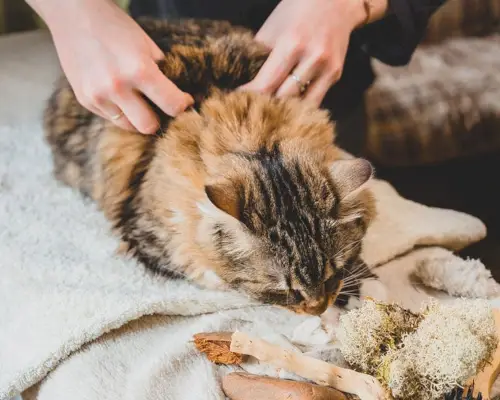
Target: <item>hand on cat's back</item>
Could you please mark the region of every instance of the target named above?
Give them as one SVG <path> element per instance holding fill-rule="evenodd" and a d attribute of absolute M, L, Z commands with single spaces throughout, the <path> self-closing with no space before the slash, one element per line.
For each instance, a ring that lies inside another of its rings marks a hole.
<path fill-rule="evenodd" d="M 272 49 L 269 57 L 253 81 L 243 86 L 242 89 L 263 92 L 280 96 L 294 96 L 302 94 L 304 98 L 319 106 L 329 88 L 340 79 L 351 33 L 358 26 L 362 24 L 366 16 L 362 1 L 350 0 L 282 0 L 257 33 L 255 39 Z"/>
<path fill-rule="evenodd" d="M 141 96 L 146 96 L 168 115 L 174 116 L 186 109 L 194 101 L 190 95 L 183 92 L 164 76 L 156 63 L 164 57 L 163 53 L 134 20 L 112 2 L 99 0 L 73 1 L 45 0 L 27 0 L 46 22 L 51 32 L 62 67 L 80 103 L 95 114 L 110 120 L 123 129 L 145 133 L 153 133 L 158 129 L 159 125 L 156 115 Z"/>

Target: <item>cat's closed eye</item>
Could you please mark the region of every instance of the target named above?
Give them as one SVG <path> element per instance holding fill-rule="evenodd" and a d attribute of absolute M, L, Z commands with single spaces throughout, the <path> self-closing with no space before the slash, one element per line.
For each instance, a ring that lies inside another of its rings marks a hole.
<path fill-rule="evenodd" d="M 294 304 L 299 303 L 305 300 L 303 295 L 302 294 L 299 290 L 294 290 L 292 291 L 293 295 Z"/>

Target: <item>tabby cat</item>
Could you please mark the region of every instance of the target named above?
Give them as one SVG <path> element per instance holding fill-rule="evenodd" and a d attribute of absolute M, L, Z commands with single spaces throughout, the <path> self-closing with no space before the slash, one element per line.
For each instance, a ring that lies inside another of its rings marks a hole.
<path fill-rule="evenodd" d="M 61 78 L 46 107 L 44 121 L 46 138 L 52 149 L 57 178 L 95 200 L 116 229 L 125 249 L 148 268 L 172 278 L 185 278 L 205 287 L 221 289 L 236 289 L 259 301 L 287 307 L 297 312 L 321 314 L 331 302 L 340 281 L 352 272 L 357 276 L 373 277 L 360 259 L 361 242 L 373 213 L 373 201 L 365 184 L 372 176 L 371 164 L 361 159 L 340 160 L 342 152 L 333 144 L 334 127 L 326 111 L 313 108 L 299 99 L 284 99 L 234 90 L 254 77 L 268 55 L 267 50 L 253 41 L 251 33 L 223 22 L 191 21 L 161 21 L 148 19 L 139 22 L 164 52 L 166 57 L 159 65 L 164 74 L 183 90 L 193 95 L 197 103 L 193 108 L 172 119 L 162 114 L 163 129 L 156 135 L 150 136 L 124 131 L 80 106 L 66 79 Z M 351 279 L 344 296 L 337 297 L 338 304 L 344 304 L 359 287 L 359 279 Z"/>

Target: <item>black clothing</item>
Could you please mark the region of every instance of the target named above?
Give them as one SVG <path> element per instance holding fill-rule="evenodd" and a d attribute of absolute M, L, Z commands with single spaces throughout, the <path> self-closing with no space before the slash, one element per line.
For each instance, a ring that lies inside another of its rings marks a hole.
<path fill-rule="evenodd" d="M 389 0 L 389 11 L 386 17 L 357 30 L 352 33 L 341 79 L 333 86 L 325 97 L 322 106 L 330 110 L 333 119 L 337 121 L 340 139 L 339 144 L 348 150 L 357 153 L 360 149 L 353 149 L 351 145 L 343 145 L 342 123 L 344 119 L 348 119 L 349 115 L 357 110 L 363 115 L 351 115 L 351 119 L 360 118 L 357 129 L 363 129 L 364 120 L 363 101 L 365 92 L 373 82 L 374 78 L 370 60 L 372 56 L 389 65 L 403 65 L 407 64 L 424 33 L 430 17 L 446 0 Z M 256 31 L 260 28 L 269 15 L 279 2 L 278 0 L 131 0 L 130 13 L 135 18 L 142 16 L 200 18 L 227 20 L 236 25 L 241 25 Z M 355 139 L 357 148 L 362 141 L 359 137 Z M 364 132 L 353 132 L 348 135 L 362 135 Z"/>

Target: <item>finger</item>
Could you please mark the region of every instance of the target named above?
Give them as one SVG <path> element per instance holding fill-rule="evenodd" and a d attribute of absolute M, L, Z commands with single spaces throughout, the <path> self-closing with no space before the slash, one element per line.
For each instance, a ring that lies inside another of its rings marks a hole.
<path fill-rule="evenodd" d="M 107 120 L 109 117 L 108 115 L 97 107 L 92 105 L 86 105 L 85 108 L 86 108 L 94 114 Z"/>
<path fill-rule="evenodd" d="M 273 94 L 281 85 L 296 65 L 300 58 L 302 51 L 299 47 L 286 44 L 278 45 L 271 52 L 268 58 L 257 74 L 253 81 L 250 82 L 240 88 L 242 90 L 256 91 L 264 93 Z"/>
<path fill-rule="evenodd" d="M 118 108 L 123 111 L 124 115 L 136 130 L 145 134 L 153 134 L 159 129 L 159 122 L 156 115 L 146 102 L 139 95 L 139 94 L 132 90 L 125 90 L 112 99 Z M 123 116 L 113 122 L 122 122 Z"/>
<path fill-rule="evenodd" d="M 160 61 L 165 57 L 165 53 L 152 41 L 151 42 L 151 52 L 152 56 L 156 62 Z"/>
<path fill-rule="evenodd" d="M 131 131 L 136 131 L 136 129 L 130 122 L 124 113 L 120 109 L 119 107 L 114 104 L 108 102 L 105 104 L 100 104 L 100 114 L 103 118 L 108 120 L 120 128 L 124 130 Z"/>
<path fill-rule="evenodd" d="M 113 124 L 122 129 L 128 131 L 133 132 L 137 131 L 137 130 L 130 122 L 126 116 L 127 115 L 122 114 L 118 119 L 110 121 L 113 123 Z"/>
<path fill-rule="evenodd" d="M 309 57 L 299 64 L 297 67 L 288 77 L 278 89 L 276 93 L 277 97 L 289 97 L 302 95 L 302 86 L 305 85 L 306 90 L 309 85 L 321 72 L 324 66 L 322 61 L 314 57 Z"/>
<path fill-rule="evenodd" d="M 107 102 L 96 96 L 94 96 L 92 102 L 85 102 L 81 103 L 84 107 L 94 114 L 104 119 L 112 122 L 116 125 L 122 129 L 132 131 L 136 130 L 130 123 L 126 117 L 122 114 L 119 108 L 115 105 L 111 103 Z M 117 116 L 115 115 L 120 115 L 120 119 L 113 120 L 112 116 Z"/>
<path fill-rule="evenodd" d="M 341 75 L 341 71 L 335 68 L 335 69 L 329 68 L 331 69 L 325 68 L 323 72 L 310 86 L 304 96 L 304 100 L 308 101 L 318 107 L 320 106 L 326 94 L 335 82 L 337 82 Z"/>
<path fill-rule="evenodd" d="M 105 112 L 104 110 L 101 112 L 104 119 L 106 119 L 118 127 L 126 131 L 138 131 L 130 122 L 127 117 L 116 105 L 111 106 L 113 107 L 107 106 Z"/>
<path fill-rule="evenodd" d="M 194 103 L 194 99 L 188 94 L 182 91 L 162 73 L 160 69 L 155 64 L 146 80 L 139 84 L 138 89 L 145 95 L 163 111 L 168 115 L 175 117 L 176 116 Z"/>

